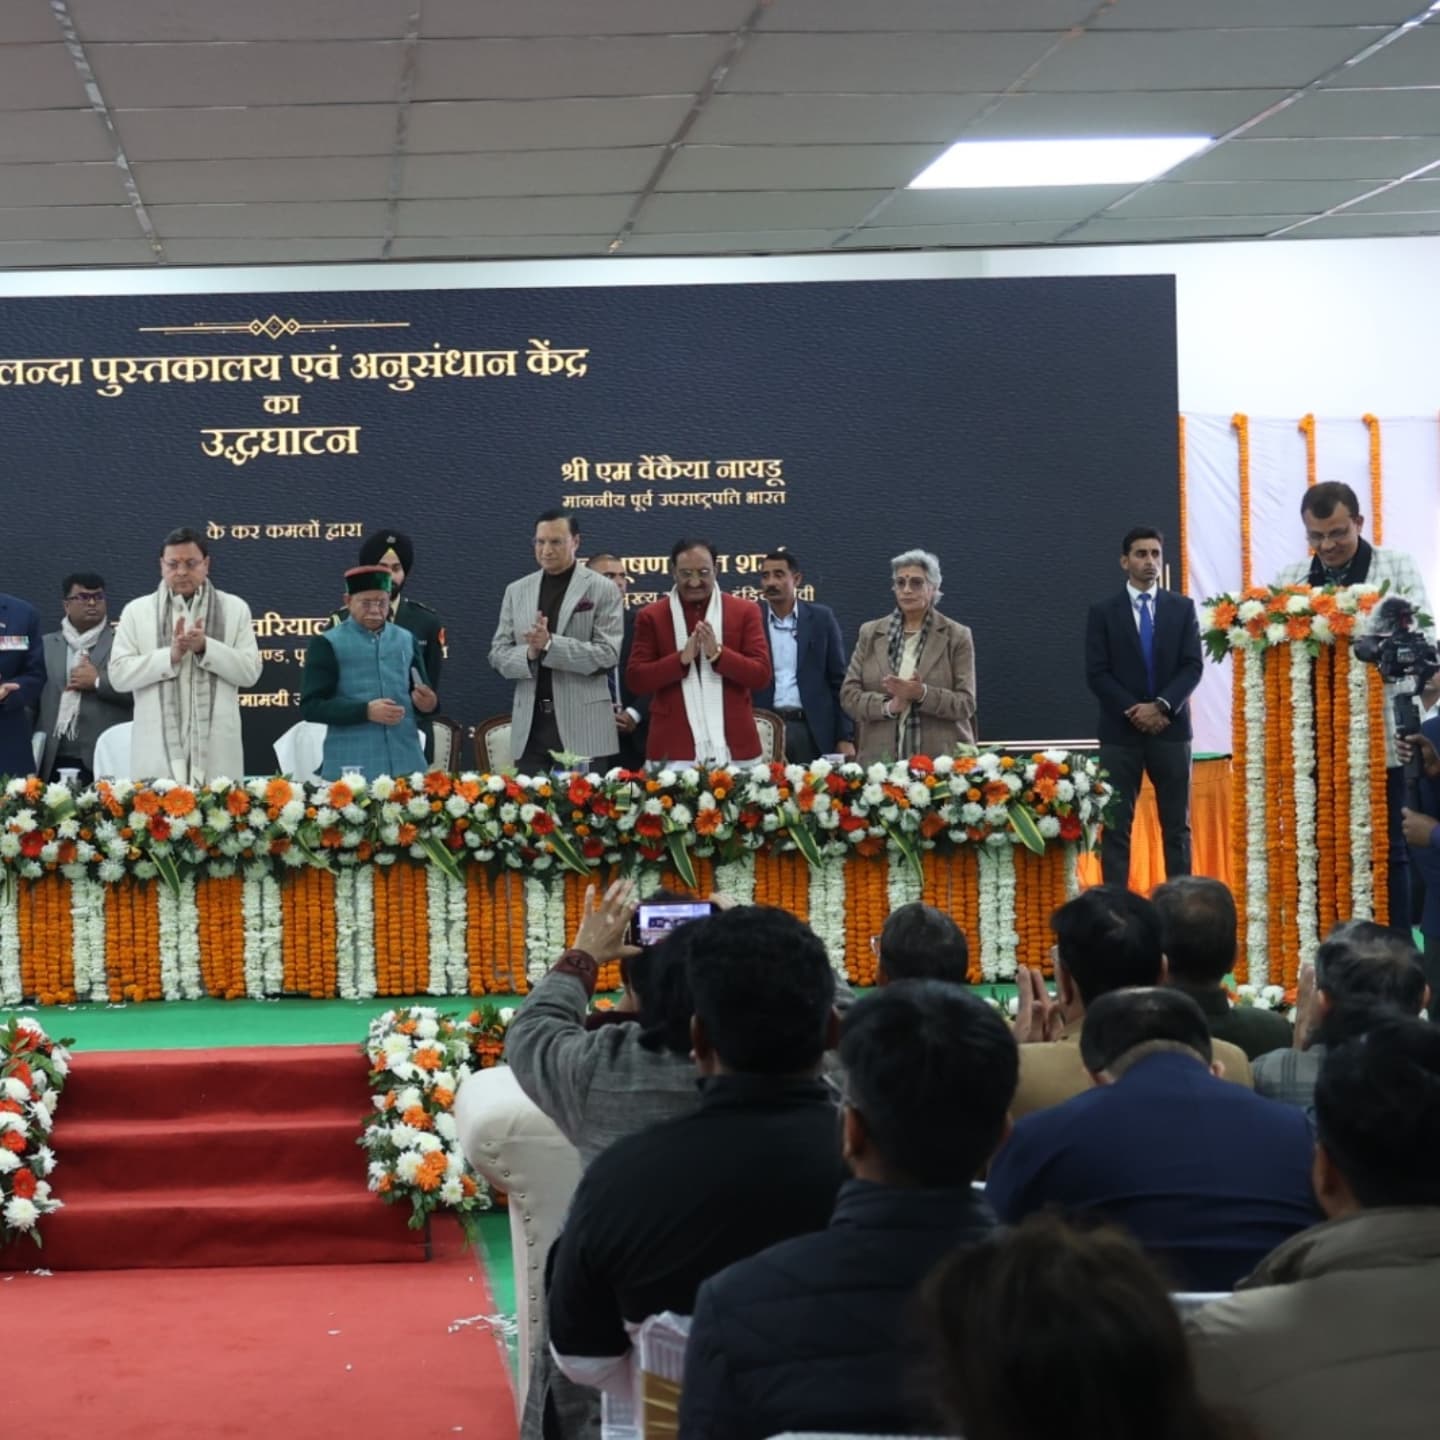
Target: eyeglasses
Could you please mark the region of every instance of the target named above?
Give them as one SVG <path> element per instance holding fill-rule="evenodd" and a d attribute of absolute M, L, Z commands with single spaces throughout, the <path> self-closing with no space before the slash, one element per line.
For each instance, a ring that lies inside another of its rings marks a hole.
<path fill-rule="evenodd" d="M 388 608 L 390 604 L 390 597 L 383 595 L 373 597 L 354 597 L 356 603 L 360 608 L 383 609 Z"/>
<path fill-rule="evenodd" d="M 178 571 L 197 571 L 207 563 L 206 557 L 197 559 L 168 559 L 162 560 L 162 566 L 167 573 L 174 573 Z"/>
<path fill-rule="evenodd" d="M 1349 537 L 1352 532 L 1352 522 L 1347 522 L 1343 527 L 1324 532 L 1307 529 L 1306 536 L 1308 541 L 1312 547 L 1318 547 L 1324 544 L 1342 541 Z"/>
<path fill-rule="evenodd" d="M 923 590 L 929 583 L 924 577 L 907 577 L 903 576 L 894 578 L 893 588 L 897 590 Z"/>
<path fill-rule="evenodd" d="M 683 582 L 704 580 L 710 578 L 714 572 L 709 568 L 690 569 L 686 568 L 678 568 L 675 572 L 677 579 Z"/>
<path fill-rule="evenodd" d="M 78 591 L 65 597 L 65 603 L 69 604 L 92 605 L 98 605 L 103 603 L 105 599 L 105 591 Z"/>

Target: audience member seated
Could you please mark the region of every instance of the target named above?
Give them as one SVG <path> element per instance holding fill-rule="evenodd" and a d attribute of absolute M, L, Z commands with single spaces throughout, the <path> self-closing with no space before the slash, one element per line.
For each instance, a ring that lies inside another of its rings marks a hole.
<path fill-rule="evenodd" d="M 1020 1006 L 1014 1033 L 1021 1046 L 1020 1082 L 1011 1114 L 1017 1119 L 1039 1109 L 1055 1106 L 1089 1089 L 1091 1082 L 1080 1055 L 1079 1040 L 1087 1006 L 1108 992 L 1128 987 L 1162 985 L 1166 975 L 1160 918 L 1153 903 L 1121 886 L 1096 886 L 1058 908 L 1050 919 L 1056 942 L 1052 952 L 1058 996 L 1053 1004 L 1039 971 L 1022 968 L 1017 976 Z M 1228 1042 L 1215 1041 L 1214 1054 L 1226 1079 L 1249 1086 L 1251 1066 L 1243 1051 Z"/>
<path fill-rule="evenodd" d="M 1416 1016 L 1426 1007 L 1429 997 L 1419 954 L 1410 942 L 1387 927 L 1369 921 L 1349 921 L 1337 926 L 1319 947 L 1314 967 L 1302 967 L 1293 1047 L 1269 1054 L 1256 1063 L 1253 1076 L 1258 1094 L 1304 1108 L 1309 1114 L 1323 1058 L 1329 1047 L 1366 1032 L 1378 1019 L 1395 1015 Z"/>
<path fill-rule="evenodd" d="M 599 964 L 621 954 L 636 892 L 630 882 L 615 882 L 603 897 L 589 889 L 572 950 L 566 952 L 517 1011 L 506 1034 L 505 1055 L 522 1089 L 576 1147 L 585 1166 L 613 1142 L 652 1123 L 694 1110 L 700 1101 L 690 1059 L 689 1023 L 692 1007 L 685 964 L 699 921 L 675 928 L 658 944 L 625 957 L 630 1001 L 638 1010 L 636 1022 L 589 1027 L 586 1013 Z"/>
<path fill-rule="evenodd" d="M 1290 1048 L 1293 1038 L 1292 1027 L 1282 1014 L 1254 1007 L 1232 1005 L 1224 979 L 1234 968 L 1237 943 L 1237 912 L 1231 891 L 1217 879 L 1187 875 L 1158 886 L 1150 896 L 1160 915 L 1164 953 L 1168 969 L 1168 984 L 1191 995 L 1205 1014 L 1212 1036 L 1238 1046 L 1251 1061 L 1270 1051 Z"/>
<path fill-rule="evenodd" d="M 842 1188 L 827 1230 L 786 1241 L 721 1272 L 701 1286 L 687 1352 L 680 1421 L 681 1440 L 753 1440 L 786 1431 L 852 1431 L 896 1434 L 935 1429 L 935 1416 L 916 1409 L 907 1384 L 914 1351 L 904 1318 L 923 1278 L 954 1245 L 982 1240 L 994 1230 L 994 1216 L 970 1186 L 1005 1134 L 1018 1070 L 1017 1048 L 1006 1023 L 989 1005 L 951 984 L 933 980 L 898 981 L 858 1002 L 843 1021 L 839 1053 L 846 1080 L 840 1142 L 853 1176 Z"/>
<path fill-rule="evenodd" d="M 808 927 L 781 910 L 751 906 L 722 912 L 697 927 L 688 961 L 694 1012 L 690 1039 L 702 1083 L 698 1109 L 620 1140 L 592 1161 L 581 1180 L 565 1230 L 553 1249 L 548 1308 L 552 1349 L 563 1372 L 579 1383 L 628 1390 L 630 1327 L 661 1311 L 691 1314 L 700 1284 L 720 1270 L 781 1240 L 824 1228 L 846 1172 L 836 1143 L 838 1116 L 830 1089 L 819 1079 L 822 1057 L 837 1035 L 834 978 L 824 945 Z"/>
<path fill-rule="evenodd" d="M 1179 1318 L 1154 1267 L 1130 1238 L 1112 1229 L 1075 1231 L 1053 1217 L 1035 1217 L 989 1244 L 960 1249 L 933 1274 L 922 1293 L 933 1391 L 953 1431 L 970 1440 L 1062 1440 L 1251 1440 L 1249 1431 L 1206 1404 L 1199 1395 Z"/>
<path fill-rule="evenodd" d="M 882 928 L 876 947 L 876 985 L 883 986 L 893 981 L 912 979 L 934 979 L 966 984 L 969 965 L 969 950 L 966 936 L 951 917 L 938 909 L 920 902 L 911 902 L 891 911 Z"/>
<path fill-rule="evenodd" d="M 986 1195 L 1001 1220 L 1013 1223 L 1046 1206 L 1122 1225 L 1167 1266 L 1174 1289 L 1210 1292 L 1229 1289 L 1277 1244 L 1319 1218 L 1309 1180 L 1314 1143 L 1303 1115 L 1217 1078 L 1210 1033 L 1195 1000 L 1173 989 L 1153 988 L 1114 992 L 1098 998 L 1087 1011 L 1078 1049 L 1096 1088 L 1061 1105 L 1020 1120 L 991 1166 Z"/>
<path fill-rule="evenodd" d="M 1314 1094 L 1318 1139 L 1313 1182 L 1327 1221 L 1289 1240 L 1266 1259 L 1233 1297 L 1196 1312 L 1189 1321 L 1201 1392 L 1232 1402 L 1273 1440 L 1397 1440 L 1435 1433 L 1440 1401 L 1440 1032 L 1415 1018 L 1389 1018 L 1362 1035 L 1326 1050 Z"/>

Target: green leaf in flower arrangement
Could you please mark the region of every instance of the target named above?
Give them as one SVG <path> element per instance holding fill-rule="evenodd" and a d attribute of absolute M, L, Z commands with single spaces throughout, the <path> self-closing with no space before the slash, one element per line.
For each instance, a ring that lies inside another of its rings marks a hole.
<path fill-rule="evenodd" d="M 666 844 L 677 873 L 687 888 L 693 891 L 698 889 L 697 881 L 691 855 L 685 843 L 686 837 L 684 832 L 676 830 L 666 834 Z"/>
<path fill-rule="evenodd" d="M 786 826 L 786 832 L 794 843 L 797 850 L 805 859 L 812 870 L 819 871 L 824 863 L 814 836 L 805 824 L 802 817 Z"/>
<path fill-rule="evenodd" d="M 426 836 L 420 842 L 431 863 L 435 865 L 451 879 L 457 883 L 463 883 L 463 877 L 454 852 L 433 836 Z"/>
<path fill-rule="evenodd" d="M 891 842 L 895 846 L 910 869 L 917 883 L 923 886 L 924 880 L 923 868 L 919 848 L 913 843 L 913 838 L 909 836 L 897 825 L 892 822 L 881 822 Z"/>
<path fill-rule="evenodd" d="M 589 877 L 593 876 L 594 872 L 585 862 L 583 855 L 575 847 L 570 837 L 557 828 L 545 837 L 556 858 L 563 867 L 575 873 Z"/>
<path fill-rule="evenodd" d="M 172 854 L 151 854 L 150 858 L 156 869 L 158 877 L 164 882 L 173 895 L 177 897 L 181 894 L 181 882 L 178 865 Z"/>
<path fill-rule="evenodd" d="M 1044 854 L 1045 842 L 1030 811 L 1022 805 L 1011 805 L 1009 819 L 1022 845 L 1036 855 Z"/>

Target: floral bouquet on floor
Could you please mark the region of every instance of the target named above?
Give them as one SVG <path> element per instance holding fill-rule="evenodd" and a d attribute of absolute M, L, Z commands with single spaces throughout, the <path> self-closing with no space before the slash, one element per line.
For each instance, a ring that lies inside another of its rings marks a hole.
<path fill-rule="evenodd" d="M 474 1217 L 491 1206 L 486 1188 L 469 1169 L 459 1143 L 453 1105 L 460 1083 L 474 1071 L 475 1034 L 471 1022 L 429 1007 L 410 1007 L 387 1011 L 372 1021 L 365 1045 L 374 1105 L 359 1142 L 369 1154 L 368 1187 L 388 1204 L 411 1204 L 410 1228 L 420 1229 L 437 1210 L 454 1212 L 471 1240 L 476 1239 Z"/>
<path fill-rule="evenodd" d="M 20 1234 L 28 1234 L 38 1247 L 42 1242 L 38 1227 L 41 1218 L 61 1208 L 62 1202 L 52 1194 L 48 1178 L 57 1163 L 48 1142 L 59 1097 L 69 1071 L 68 1041 L 52 1041 L 37 1023 L 27 1018 L 13 1017 L 0 1030 L 0 1245 Z"/>

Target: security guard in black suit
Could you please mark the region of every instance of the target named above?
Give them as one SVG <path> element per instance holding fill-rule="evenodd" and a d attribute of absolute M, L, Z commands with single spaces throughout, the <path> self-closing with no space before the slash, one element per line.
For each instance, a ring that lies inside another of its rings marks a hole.
<path fill-rule="evenodd" d="M 430 687 L 439 693 L 446 638 L 444 624 L 432 607 L 400 594 L 414 563 L 413 543 L 409 536 L 396 530 L 379 530 L 368 535 L 362 543 L 357 564 L 364 566 L 383 566 L 392 573 L 392 622 L 413 634 L 422 657 L 424 671 Z M 433 728 L 428 715 L 417 715 L 417 722 L 424 733 L 426 759 L 434 759 Z M 349 611 L 342 609 L 331 615 L 329 625 L 344 623 Z"/>

